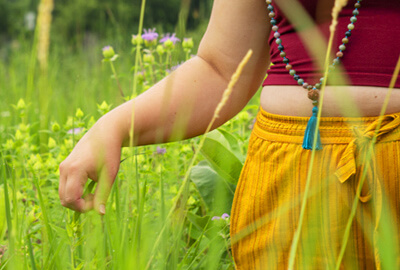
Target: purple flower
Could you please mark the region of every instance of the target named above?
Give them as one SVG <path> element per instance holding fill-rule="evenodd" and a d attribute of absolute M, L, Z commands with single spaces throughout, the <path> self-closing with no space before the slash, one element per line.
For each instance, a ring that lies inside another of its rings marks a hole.
<path fill-rule="evenodd" d="M 221 216 L 221 218 L 226 219 L 228 219 L 230 217 L 229 214 L 225 213 Z"/>
<path fill-rule="evenodd" d="M 104 47 L 103 46 L 102 51 L 106 51 L 112 48 L 112 47 L 108 45 Z"/>
<path fill-rule="evenodd" d="M 115 56 L 115 52 L 112 46 L 106 46 L 102 48 L 102 52 L 105 59 L 110 59 Z"/>
<path fill-rule="evenodd" d="M 169 33 L 167 33 L 160 41 L 160 43 L 164 43 L 169 40 L 173 42 L 174 46 L 176 42 L 181 40 L 175 36 L 175 33 L 172 34 L 172 35 Z"/>
<path fill-rule="evenodd" d="M 156 153 L 162 155 L 164 155 L 166 153 L 166 149 L 164 148 L 162 148 L 158 146 L 157 147 Z"/>
<path fill-rule="evenodd" d="M 211 220 L 219 220 L 222 218 L 218 216 L 214 216 L 214 218 L 213 216 Z"/>
<path fill-rule="evenodd" d="M 142 38 L 145 40 L 150 42 L 157 39 L 159 35 L 159 34 L 155 32 L 157 30 L 154 28 L 152 29 L 144 29 L 144 34 L 142 34 Z"/>
<path fill-rule="evenodd" d="M 174 66 L 173 65 L 170 69 L 166 69 L 167 74 L 168 73 L 171 73 L 180 67 L 181 64 L 179 64 Z"/>
<path fill-rule="evenodd" d="M 73 134 L 75 135 L 80 133 L 85 129 L 81 128 L 74 128 L 69 130 L 68 129 L 67 134 Z"/>

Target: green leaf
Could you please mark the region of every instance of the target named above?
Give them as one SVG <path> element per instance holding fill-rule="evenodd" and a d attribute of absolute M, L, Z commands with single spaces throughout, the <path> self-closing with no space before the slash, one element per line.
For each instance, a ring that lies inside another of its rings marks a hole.
<path fill-rule="evenodd" d="M 215 131 L 208 133 L 203 146 L 200 153 L 204 156 L 211 166 L 221 177 L 225 179 L 231 183 L 236 185 L 240 175 L 241 170 L 243 166 L 243 162 L 232 149 L 233 148 L 237 148 L 234 142 L 235 138 L 231 136 L 226 135 L 226 132 L 222 132 L 218 130 L 213 130 Z M 225 138 L 224 133 L 226 136 Z"/>
<path fill-rule="evenodd" d="M 230 149 L 242 163 L 243 164 L 245 160 L 245 157 L 242 152 L 240 147 L 239 142 L 240 141 L 237 136 L 234 135 L 223 129 L 218 129 L 219 133 L 220 131 L 221 133 L 228 142 L 229 144 Z"/>
<path fill-rule="evenodd" d="M 217 174 L 215 170 L 214 171 L 206 161 L 201 161 L 200 163 L 192 168 L 189 176 L 191 180 L 195 185 L 201 196 L 208 210 L 217 215 L 220 215 L 224 213 L 230 213 L 234 192 L 236 186 L 228 182 L 223 178 Z"/>
<path fill-rule="evenodd" d="M 201 231 L 204 230 L 208 223 L 210 218 L 207 216 L 201 217 L 189 211 L 187 216 L 190 222 L 197 228 Z"/>

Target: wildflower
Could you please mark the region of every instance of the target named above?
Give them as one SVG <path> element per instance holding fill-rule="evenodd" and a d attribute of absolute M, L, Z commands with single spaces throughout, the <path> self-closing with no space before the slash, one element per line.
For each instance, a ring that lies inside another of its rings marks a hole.
<path fill-rule="evenodd" d="M 230 217 L 229 214 L 225 213 L 220 217 L 223 219 L 228 219 Z"/>
<path fill-rule="evenodd" d="M 102 48 L 102 51 L 104 58 L 109 59 L 110 59 L 115 55 L 115 51 L 114 51 L 113 47 L 109 46 L 106 46 Z"/>
<path fill-rule="evenodd" d="M 142 34 L 142 37 L 144 41 L 146 46 L 156 45 L 155 44 L 157 43 L 157 39 L 159 35 L 156 31 L 156 29 L 154 28 L 152 29 L 144 29 L 144 34 Z"/>
<path fill-rule="evenodd" d="M 172 41 L 173 45 L 177 44 L 175 43 L 181 40 L 175 36 L 177 34 L 173 33 L 172 35 L 169 33 L 167 33 L 160 41 L 160 43 L 164 43 L 168 41 L 168 40 Z"/>
<path fill-rule="evenodd" d="M 18 110 L 22 110 L 26 108 L 26 105 L 23 99 L 22 98 L 20 99 L 19 100 L 16 106 L 16 107 Z"/>
<path fill-rule="evenodd" d="M 136 75 L 138 81 L 141 85 L 144 81 L 145 77 L 144 75 L 145 75 L 143 71 L 139 71 L 141 72 L 137 72 Z"/>
<path fill-rule="evenodd" d="M 213 216 L 211 220 L 219 220 L 222 218 L 219 216 L 214 216 L 214 218 Z"/>
<path fill-rule="evenodd" d="M 132 45 L 137 46 L 135 45 L 139 45 L 143 43 L 143 38 L 141 36 L 137 35 L 132 35 L 132 37 L 131 41 Z"/>
<path fill-rule="evenodd" d="M 193 47 L 194 46 L 193 39 L 191 38 L 184 38 L 183 43 L 182 41 L 182 46 L 184 49 L 185 50 L 190 51 Z"/>
<path fill-rule="evenodd" d="M 80 133 L 85 129 L 81 127 L 79 128 L 74 128 L 67 131 L 67 134 L 73 134 L 75 135 Z"/>
<path fill-rule="evenodd" d="M 23 123 L 20 123 L 19 126 L 19 130 L 24 133 L 30 132 L 29 131 L 30 127 L 28 127 L 30 126 Z"/>
<path fill-rule="evenodd" d="M 166 49 L 173 49 L 176 43 L 176 42 L 180 41 L 180 39 L 176 37 L 174 32 L 171 36 L 168 32 L 160 41 L 160 43 L 162 43 Z"/>
<path fill-rule="evenodd" d="M 60 130 L 60 126 L 56 121 L 54 124 L 53 122 L 52 128 L 51 128 L 53 132 L 58 132 Z"/>
<path fill-rule="evenodd" d="M 21 132 L 20 130 L 16 130 L 15 136 L 15 140 L 20 141 L 21 141 L 25 138 L 24 137 Z"/>
<path fill-rule="evenodd" d="M 115 52 L 112 46 L 106 46 L 102 48 L 103 57 L 104 57 L 103 61 L 115 61 L 118 57 L 118 56 Z"/>
<path fill-rule="evenodd" d="M 53 138 L 49 137 L 48 144 L 48 148 L 51 149 L 55 148 L 57 145 L 56 141 L 53 139 Z"/>
<path fill-rule="evenodd" d="M 159 56 L 162 56 L 165 52 L 165 50 L 163 46 L 162 45 L 158 45 L 156 48 L 156 50 Z"/>
<path fill-rule="evenodd" d="M 149 53 L 144 55 L 143 56 L 143 60 L 145 63 L 149 63 L 150 64 L 154 62 L 154 60 L 155 60 L 153 55 Z"/>
<path fill-rule="evenodd" d="M 102 115 L 103 115 L 109 112 L 111 108 L 111 105 L 108 105 L 104 100 L 101 105 L 97 104 L 98 112 Z"/>
<path fill-rule="evenodd" d="M 75 115 L 77 118 L 82 118 L 84 115 L 83 111 L 79 108 L 78 108 Z"/>
<path fill-rule="evenodd" d="M 157 145 L 156 153 L 160 155 L 164 155 L 166 152 L 166 148 L 162 148 L 158 146 Z"/>
<path fill-rule="evenodd" d="M 154 28 L 152 29 L 144 29 L 144 34 L 142 34 L 142 38 L 145 40 L 149 41 L 150 42 L 158 38 L 159 34 L 157 32 L 156 34 L 156 29 Z"/>

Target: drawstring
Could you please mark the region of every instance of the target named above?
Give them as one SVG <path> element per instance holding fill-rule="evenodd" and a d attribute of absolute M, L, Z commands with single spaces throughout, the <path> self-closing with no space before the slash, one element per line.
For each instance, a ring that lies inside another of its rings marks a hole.
<path fill-rule="evenodd" d="M 358 179 L 357 190 L 362 189 L 358 199 L 363 203 L 366 203 L 371 200 L 373 193 L 374 195 L 374 200 L 376 203 L 374 237 L 373 235 L 375 261 L 377 269 L 381 269 L 380 259 L 378 247 L 378 230 L 382 209 L 382 191 L 381 182 L 378 175 L 376 159 L 373 142 L 374 136 L 376 136 L 376 141 L 378 141 L 386 134 L 400 126 L 400 117 L 396 115 L 389 115 L 378 119 L 368 126 L 364 132 L 361 132 L 358 128 L 354 128 L 355 139 L 350 142 L 346 148 L 339 162 L 337 170 L 335 174 L 341 183 L 345 183 L 352 176 L 356 174 L 358 168 L 360 179 Z M 381 126 L 376 134 L 376 129 L 379 123 L 380 119 L 382 119 Z M 362 176 L 366 169 L 366 176 L 363 182 L 362 180 Z"/>

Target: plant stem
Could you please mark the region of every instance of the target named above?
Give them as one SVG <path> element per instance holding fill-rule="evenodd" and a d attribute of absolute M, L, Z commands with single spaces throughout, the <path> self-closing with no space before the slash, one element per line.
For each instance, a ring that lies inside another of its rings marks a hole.
<path fill-rule="evenodd" d="M 119 91 L 122 97 L 124 98 L 124 96 L 121 85 L 120 84 L 117 74 L 117 73 L 112 61 L 109 61 L 113 74 L 116 80 Z"/>

